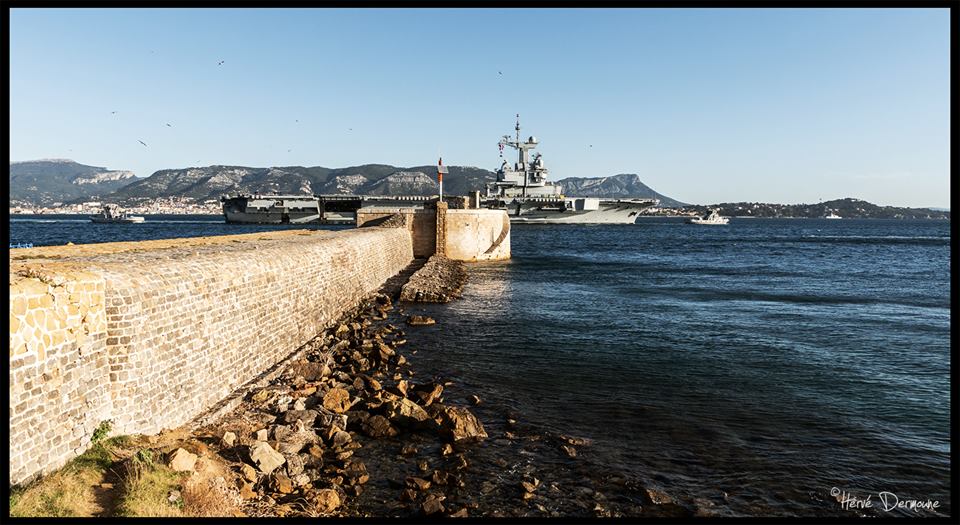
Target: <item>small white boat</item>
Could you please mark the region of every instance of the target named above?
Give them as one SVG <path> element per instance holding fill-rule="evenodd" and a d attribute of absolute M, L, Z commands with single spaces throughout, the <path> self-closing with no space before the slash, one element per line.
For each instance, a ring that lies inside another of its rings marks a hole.
<path fill-rule="evenodd" d="M 125 211 L 121 210 L 119 206 L 114 204 L 104 204 L 99 213 L 90 217 L 91 222 L 98 223 L 118 223 L 122 224 L 143 223 L 146 219 L 141 216 L 134 216 L 128 215 Z"/>
<path fill-rule="evenodd" d="M 836 212 L 831 211 L 831 213 L 823 218 L 827 219 L 841 219 L 843 218 L 835 213 Z"/>
<path fill-rule="evenodd" d="M 691 224 L 708 225 L 725 225 L 729 223 L 729 218 L 720 216 L 717 210 L 715 208 L 707 217 L 695 217 L 687 220 L 687 222 Z"/>

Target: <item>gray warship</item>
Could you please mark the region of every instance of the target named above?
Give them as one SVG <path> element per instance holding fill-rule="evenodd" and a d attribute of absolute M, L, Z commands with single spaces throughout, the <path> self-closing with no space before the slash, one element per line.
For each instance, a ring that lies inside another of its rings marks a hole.
<path fill-rule="evenodd" d="M 520 123 L 517 115 L 515 140 L 504 134 L 498 145 L 502 153 L 504 146 L 518 150 L 518 160 L 512 167 L 505 158 L 496 173 L 496 181 L 487 184 L 485 194 L 480 196 L 480 205 L 485 208 L 506 210 L 512 222 L 553 223 L 634 223 L 642 210 L 659 204 L 658 199 L 606 199 L 583 197 L 564 197 L 561 186 L 547 181 L 548 169 L 544 166 L 542 154 L 538 153 L 530 159 L 529 152 L 539 144 L 535 136 L 531 136 L 522 143 L 520 139 Z"/>

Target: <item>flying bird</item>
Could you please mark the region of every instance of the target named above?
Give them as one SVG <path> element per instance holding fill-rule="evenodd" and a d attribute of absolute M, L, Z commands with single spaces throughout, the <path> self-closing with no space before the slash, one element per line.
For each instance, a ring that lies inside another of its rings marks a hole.
<path fill-rule="evenodd" d="M 166 126 L 168 127 L 172 127 L 171 124 L 167 123 Z"/>
<path fill-rule="evenodd" d="M 147 145 L 146 143 L 141 140 L 138 140 L 138 142 L 139 142 L 146 147 Z"/>
<path fill-rule="evenodd" d="M 111 111 L 111 114 L 115 114 L 118 112 L 116 111 Z"/>
<path fill-rule="evenodd" d="M 502 75 L 502 71 L 498 71 L 498 74 L 501 75 Z"/>
<path fill-rule="evenodd" d="M 594 146 L 592 144 L 588 146 L 591 148 Z"/>
<path fill-rule="evenodd" d="M 290 152 L 293 150 L 289 149 L 286 151 Z"/>
<path fill-rule="evenodd" d="M 222 66 L 223 65 L 225 61 L 223 60 L 222 60 L 218 62 L 218 66 Z"/>

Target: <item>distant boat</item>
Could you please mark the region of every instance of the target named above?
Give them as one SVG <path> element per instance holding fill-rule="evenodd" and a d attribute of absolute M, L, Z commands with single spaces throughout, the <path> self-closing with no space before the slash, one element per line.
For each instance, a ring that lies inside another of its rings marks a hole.
<path fill-rule="evenodd" d="M 98 214 L 90 217 L 91 222 L 96 223 L 117 223 L 122 224 L 143 223 L 146 219 L 141 216 L 130 216 L 117 205 L 113 204 L 104 204 L 101 208 Z"/>
<path fill-rule="evenodd" d="M 687 220 L 687 222 L 691 224 L 708 225 L 725 225 L 729 223 L 729 218 L 720 216 L 717 210 L 715 208 L 707 217 L 695 217 Z"/>
<path fill-rule="evenodd" d="M 831 213 L 823 218 L 827 219 L 842 219 L 842 217 L 833 212 L 832 211 Z"/>

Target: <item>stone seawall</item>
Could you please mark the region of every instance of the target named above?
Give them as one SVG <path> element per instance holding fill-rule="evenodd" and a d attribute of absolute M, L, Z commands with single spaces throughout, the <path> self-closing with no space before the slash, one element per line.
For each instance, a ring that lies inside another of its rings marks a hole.
<path fill-rule="evenodd" d="M 402 269 L 414 258 L 412 232 L 405 228 L 366 228 L 346 231 L 288 231 L 219 237 L 20 249 L 10 251 L 10 484 L 20 483 L 57 468 L 86 448 L 99 422 L 111 419 L 116 433 L 152 433 L 183 424 L 317 335 L 326 325 Z"/>

